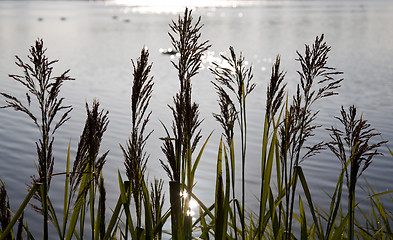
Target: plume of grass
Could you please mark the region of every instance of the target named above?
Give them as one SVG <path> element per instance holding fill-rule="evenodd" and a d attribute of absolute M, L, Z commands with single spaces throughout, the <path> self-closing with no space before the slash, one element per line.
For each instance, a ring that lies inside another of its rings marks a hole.
<path fill-rule="evenodd" d="M 52 154 L 52 147 L 56 130 L 61 126 L 69 119 L 68 115 L 72 109 L 71 106 L 63 104 L 64 98 L 59 97 L 60 89 L 64 81 L 73 80 L 68 74 L 69 70 L 56 77 L 52 77 L 53 64 L 58 60 L 49 61 L 45 54 L 46 50 L 44 47 L 42 39 L 38 39 L 30 50 L 29 60 L 31 64 L 23 62 L 17 55 L 16 65 L 22 69 L 24 75 L 9 75 L 12 79 L 26 87 L 27 91 L 25 95 L 27 103 L 23 103 L 20 99 L 3 92 L 0 93 L 5 98 L 6 105 L 0 108 L 12 108 L 16 111 L 20 111 L 28 115 L 39 130 L 41 138 L 36 144 L 38 159 L 38 177 L 33 177 L 33 182 L 42 183 L 42 189 L 36 193 L 34 197 L 41 202 L 41 207 L 34 208 L 43 214 L 44 219 L 43 224 L 43 233 L 44 239 L 48 239 L 48 195 L 54 162 L 54 158 Z M 34 112 L 31 108 L 32 101 L 38 105 L 41 116 L 36 116 Z M 56 117 L 60 114 L 59 118 Z M 30 188 L 35 184 L 33 183 Z"/>
<path fill-rule="evenodd" d="M 272 67 L 272 71 L 269 83 L 267 89 L 266 107 L 265 116 L 268 122 L 268 129 L 272 123 L 275 116 L 278 111 L 282 106 L 285 90 L 286 84 L 283 83 L 286 73 L 280 69 L 281 57 L 278 55 Z"/>
<path fill-rule="evenodd" d="M 342 73 L 327 65 L 328 54 L 331 49 L 324 40 L 324 34 L 319 37 L 317 36 L 312 47 L 306 44 L 304 56 L 298 52 L 298 60 L 301 66 L 301 70 L 298 73 L 300 77 L 300 82 L 297 86 L 297 90 L 291 104 L 285 112 L 284 121 L 280 130 L 281 136 L 280 152 L 284 169 L 288 170 L 284 174 L 288 184 L 294 176 L 297 178 L 298 175 L 294 173 L 294 169 L 299 167 L 299 163 L 309 157 L 314 155 L 323 149 L 324 144 L 321 142 L 313 146 L 304 146 L 307 139 L 313 136 L 313 131 L 320 126 L 312 124 L 318 114 L 318 111 L 312 111 L 312 104 L 319 100 L 337 94 L 336 89 L 339 88 L 343 78 L 334 78 Z M 295 196 L 297 179 L 296 178 L 293 185 L 287 189 L 286 198 L 285 228 L 287 233 L 287 239 L 290 238 L 292 231 L 292 218 Z M 304 147 L 307 151 L 301 158 L 301 152 Z"/>
<path fill-rule="evenodd" d="M 233 47 L 230 47 L 230 57 L 221 54 L 221 56 L 229 67 L 215 63 L 213 68 L 211 68 L 211 72 L 215 75 L 216 82 L 212 82 L 219 93 L 220 97 L 225 97 L 224 92 L 229 91 L 233 93 L 236 97 L 239 105 L 239 113 L 237 117 L 239 123 L 241 136 L 241 141 L 242 173 L 242 202 L 241 206 L 240 219 L 242 226 L 242 238 L 244 239 L 245 226 L 244 217 L 245 191 L 245 175 L 246 147 L 247 132 L 246 109 L 246 97 L 252 92 L 256 85 L 251 82 L 253 76 L 252 71 L 252 67 L 247 68 L 244 58 L 240 52 L 240 57 L 237 57 Z M 224 100 L 228 102 L 228 106 L 235 106 L 230 104 L 229 100 Z M 229 121 L 234 121 L 233 115 Z M 232 169 L 234 170 L 234 165 L 232 165 Z M 230 130 L 230 124 L 228 126 Z M 234 164 L 234 161 L 230 161 Z M 234 109 L 230 111 L 235 111 Z M 228 135 L 227 140 L 229 140 Z"/>
<path fill-rule="evenodd" d="M 66 237 L 66 239 L 71 239 L 72 235 L 74 234 L 76 225 L 79 217 L 79 224 L 80 230 L 79 237 L 83 239 L 84 231 L 85 215 L 90 205 L 91 235 L 92 233 L 91 239 L 95 239 L 95 234 L 100 234 L 99 229 L 95 229 L 95 200 L 96 190 L 100 185 L 100 178 L 103 167 L 106 161 L 106 157 L 109 151 L 106 152 L 99 157 L 99 151 L 101 142 L 103 135 L 107 128 L 109 121 L 107 116 L 109 111 L 99 110 L 99 105 L 98 101 L 94 100 L 91 110 L 86 102 L 87 117 L 84 129 L 79 142 L 75 160 L 73 166 L 73 170 L 70 176 L 71 194 L 72 198 L 77 192 L 75 203 Z M 103 193 L 102 189 L 99 193 Z M 87 196 L 89 200 L 87 202 Z M 105 216 L 99 216 L 102 218 Z"/>
<path fill-rule="evenodd" d="M 192 16 L 192 11 L 186 8 L 183 17 L 179 16 L 178 21 L 172 21 L 170 27 L 173 33 L 169 33 L 170 38 L 174 49 L 180 54 L 179 62 L 171 62 L 178 72 L 178 77 L 180 85 L 179 91 L 174 98 L 174 106 L 169 106 L 172 112 L 174 118 L 172 127 L 174 138 L 171 138 L 168 130 L 162 149 L 167 158 L 169 165 L 161 161 L 163 167 L 171 178 L 170 187 L 171 216 L 172 224 L 172 235 L 173 239 L 187 239 L 191 238 L 191 216 L 188 216 L 190 198 L 193 186 L 194 173 L 199 162 L 201 151 L 194 163 L 192 161 L 192 155 L 201 137 L 200 130 L 198 129 L 200 125 L 198 104 L 192 101 L 192 89 L 191 80 L 198 72 L 200 67 L 202 54 L 209 48 L 208 41 L 200 42 L 201 33 L 200 32 L 203 25 L 200 24 L 201 17 L 195 22 Z M 182 195 L 187 197 L 180 198 L 180 193 L 188 193 Z"/>
<path fill-rule="evenodd" d="M 386 143 L 386 141 L 382 141 L 373 143 L 370 143 L 373 138 L 380 135 L 380 133 L 375 132 L 375 129 L 371 128 L 367 120 L 363 120 L 362 115 L 358 120 L 356 117 L 356 107 L 352 105 L 347 113 L 342 106 L 341 111 L 341 117 L 336 117 L 344 125 L 344 131 L 333 127 L 329 129 L 332 141 L 328 143 L 328 146 L 340 161 L 345 169 L 345 174 L 347 182 L 347 186 L 349 194 L 348 199 L 348 206 L 349 224 L 348 235 L 349 239 L 354 239 L 355 203 L 355 190 L 358 179 L 361 175 L 370 165 L 374 156 L 383 154 L 378 151 L 378 149 L 381 145 Z M 349 168 L 345 167 L 349 161 Z"/>
<path fill-rule="evenodd" d="M 235 239 L 237 239 L 237 224 L 236 203 L 234 200 L 236 199 L 235 186 L 235 166 L 234 147 L 233 143 L 234 129 L 235 122 L 237 118 L 237 112 L 235 106 L 232 101 L 230 97 L 222 87 L 217 85 L 213 82 L 215 85 L 216 90 L 219 97 L 220 114 L 213 114 L 214 118 L 219 122 L 223 129 L 226 142 L 229 149 L 229 156 L 231 165 L 230 170 L 230 176 L 232 191 L 233 206 L 231 209 L 233 210 L 232 215 L 232 221 L 234 232 Z M 225 144 L 224 147 L 225 150 Z"/>
<path fill-rule="evenodd" d="M 131 116 L 132 126 L 131 135 L 127 143 L 126 147 L 121 146 L 125 160 L 124 162 L 126 169 L 126 173 L 131 185 L 131 189 L 135 204 L 137 220 L 137 227 L 141 227 L 142 209 L 142 181 L 144 181 L 144 176 L 147 162 L 149 157 L 144 150 L 144 147 L 148 138 L 152 132 L 150 132 L 146 135 L 143 135 L 150 118 L 151 112 L 147 112 L 148 105 L 150 100 L 153 86 L 153 78 L 149 76 L 152 65 L 148 63 L 149 52 L 146 48 L 142 48 L 141 54 L 136 63 L 132 60 L 133 70 L 133 81 L 131 99 Z"/>
<path fill-rule="evenodd" d="M 275 220 L 275 208 L 274 201 L 270 201 L 269 208 L 267 205 L 270 198 L 274 196 L 270 196 L 271 192 L 270 184 L 274 160 L 276 158 L 277 177 L 278 197 L 282 196 L 283 192 L 282 191 L 283 187 L 281 183 L 280 172 L 280 165 L 278 151 L 277 152 L 278 144 L 278 130 L 282 112 L 280 114 L 277 119 L 276 115 L 282 106 L 286 84 L 282 84 L 286 73 L 280 69 L 280 56 L 277 56 L 275 62 L 272 67 L 272 71 L 269 83 L 267 88 L 267 92 L 264 129 L 262 143 L 262 167 L 261 172 L 262 182 L 260 192 L 260 199 L 259 197 L 260 204 L 258 224 L 257 238 L 262 238 L 267 225 L 265 213 L 269 211 L 274 228 L 278 230 L 278 222 L 280 222 L 280 218 Z M 278 232 L 273 231 L 277 236 Z M 272 133 L 269 131 L 273 127 Z"/>

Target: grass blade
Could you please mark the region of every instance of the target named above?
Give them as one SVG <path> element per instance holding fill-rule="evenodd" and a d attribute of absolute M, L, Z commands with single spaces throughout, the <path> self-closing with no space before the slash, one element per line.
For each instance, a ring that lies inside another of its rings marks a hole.
<path fill-rule="evenodd" d="M 303 204 L 303 202 L 300 195 L 299 196 L 299 205 L 300 219 L 299 219 L 301 227 L 301 239 L 304 240 L 308 239 L 307 226 L 307 221 L 305 212 Z"/>
<path fill-rule="evenodd" d="M 25 208 L 37 190 L 42 184 L 35 183 L 30 190 L 20 206 L 8 225 L 4 231 L 0 236 L 0 240 L 1 240 L 5 239 L 8 234 L 12 229 L 15 224 L 23 213 Z"/>
<path fill-rule="evenodd" d="M 68 217 L 69 209 L 69 202 L 70 200 L 68 196 L 70 180 L 70 147 L 71 141 L 70 139 L 67 153 L 66 172 L 65 184 L 64 197 L 64 202 L 63 221 L 63 229 L 61 238 L 64 239 L 64 235 L 65 235 Z"/>
<path fill-rule="evenodd" d="M 300 166 L 296 166 L 295 168 L 295 172 L 296 172 L 302 185 L 307 201 L 308 202 L 311 214 L 314 221 L 315 226 L 317 230 L 318 239 L 319 238 L 323 238 L 323 232 L 319 225 L 316 215 L 316 211 L 314 210 L 314 206 L 311 198 L 311 194 L 308 187 L 306 180 L 301 167 Z"/>
<path fill-rule="evenodd" d="M 223 231 L 224 227 L 224 192 L 223 188 L 222 167 L 222 138 L 221 138 L 219 146 L 218 154 L 217 158 L 216 187 L 215 193 L 216 191 L 215 198 L 215 225 L 214 223 L 215 229 L 215 239 L 223 239 L 224 235 Z"/>

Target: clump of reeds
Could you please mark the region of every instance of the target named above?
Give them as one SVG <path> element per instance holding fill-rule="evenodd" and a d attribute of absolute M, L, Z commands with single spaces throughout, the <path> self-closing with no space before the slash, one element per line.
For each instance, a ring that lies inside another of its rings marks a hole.
<path fill-rule="evenodd" d="M 125 148 L 121 146 L 125 160 L 124 164 L 126 168 L 126 174 L 131 185 L 131 191 L 133 195 L 135 204 L 137 219 L 137 226 L 141 228 L 141 223 L 142 191 L 142 181 L 144 181 L 144 176 L 146 169 L 146 165 L 149 157 L 144 150 L 146 142 L 152 132 L 152 131 L 146 134 L 144 133 L 152 112 L 147 112 L 147 110 L 151 97 L 153 85 L 153 77 L 149 77 L 152 65 L 148 63 L 149 52 L 146 48 L 142 48 L 141 54 L 136 63 L 132 59 L 133 71 L 133 79 L 131 101 L 131 122 L 132 124 L 131 135 Z"/>
<path fill-rule="evenodd" d="M 26 87 L 26 104 L 19 99 L 13 96 L 3 92 L 0 93 L 6 100 L 6 105 L 0 108 L 12 108 L 16 111 L 20 111 L 28 115 L 39 130 L 41 137 L 36 143 L 36 147 L 38 156 L 38 177 L 33 176 L 33 183 L 42 183 L 42 189 L 33 196 L 41 202 L 41 207 L 36 207 L 36 210 L 43 213 L 44 219 L 44 229 L 43 231 L 44 239 L 48 239 L 48 205 L 47 201 L 51 178 L 53 170 L 54 160 L 52 153 L 52 149 L 54 138 L 54 134 L 58 128 L 64 124 L 69 119 L 68 115 L 72 109 L 71 106 L 63 104 L 64 98 L 59 97 L 60 89 L 64 81 L 73 80 L 68 74 L 69 70 L 56 77 L 52 77 L 53 64 L 58 60 L 49 61 L 45 54 L 46 50 L 44 47 L 42 39 L 38 39 L 31 48 L 28 58 L 31 64 L 23 62 L 17 55 L 16 65 L 22 69 L 23 75 L 9 75 L 12 79 Z M 40 115 L 35 115 L 35 111 L 30 107 L 32 103 L 37 104 L 39 109 Z M 58 114 L 61 117 L 57 118 Z"/>
<path fill-rule="evenodd" d="M 313 123 L 319 112 L 312 109 L 313 102 L 334 95 L 342 80 L 337 78 L 341 73 L 326 65 L 330 48 L 324 41 L 324 36 L 317 37 L 312 47 L 306 45 L 304 56 L 298 52 L 300 82 L 292 99 L 284 101 L 285 87 L 283 81 L 286 73 L 280 69 L 280 56 L 276 58 L 268 85 L 265 118 L 262 141 L 261 183 L 258 212 L 252 210 L 248 215 L 244 201 L 247 131 L 246 98 L 254 89 L 252 68 L 248 67 L 243 56 L 238 57 L 230 46 L 230 57 L 223 56 L 226 65 L 216 65 L 211 70 L 216 79 L 213 83 L 219 97 L 220 113 L 212 115 L 222 125 L 226 146 L 221 139 L 218 150 L 216 167 L 215 202 L 208 207 L 193 194 L 194 176 L 210 135 L 194 160 L 192 156 L 201 137 L 200 132 L 199 107 L 192 99 L 191 79 L 198 73 L 202 55 L 210 46 L 206 40 L 200 44 L 201 18 L 194 22 L 190 11 L 186 9 L 184 15 L 169 26 L 174 33 L 169 33 L 173 46 L 181 54 L 178 63 L 172 62 L 178 73 L 180 88 L 170 109 L 173 115 L 172 135 L 164 125 L 166 135 L 162 149 L 169 163 L 160 162 L 170 178 L 170 209 L 163 215 L 162 210 L 164 204 L 163 181 L 154 179 L 150 186 L 145 178 L 146 164 L 149 157 L 144 148 L 151 132 L 145 133 L 151 114 L 147 109 L 151 98 L 153 83 L 149 75 L 152 65 L 148 63 L 149 52 L 144 47 L 137 61 L 132 63 L 134 69 L 131 99 L 131 135 L 125 147 L 120 146 L 124 154 L 127 180 L 123 181 L 119 170 L 119 197 L 108 222 L 105 221 L 106 195 L 102 170 L 108 151 L 99 156 L 101 140 L 109 122 L 107 111 L 99 110 L 98 101 L 94 100 L 91 109 L 86 103 L 87 119 L 79 143 L 72 171 L 70 171 L 70 144 L 68 150 L 66 172 L 53 174 L 53 159 L 52 152 L 53 134 L 68 118 L 71 107 L 62 105 L 63 99 L 57 97 L 63 81 L 72 79 L 65 72 L 59 77 L 50 77 L 54 61 L 49 62 L 44 55 L 42 40 L 38 40 L 29 57 L 33 65 L 25 64 L 17 57 L 17 65 L 23 69 L 24 76 L 9 75 L 27 88 L 26 105 L 13 96 L 0 92 L 8 104 L 2 108 L 10 107 L 27 114 L 39 129 L 42 137 L 36 145 L 39 158 L 39 178 L 35 178 L 26 197 L 12 218 L 7 195 L 4 185 L 0 185 L 0 239 L 15 239 L 12 228 L 19 219 L 17 239 L 22 239 L 22 228 L 32 238 L 27 225 L 23 225 L 23 212 L 33 195 L 42 200 L 42 213 L 45 220 L 51 219 L 59 235 L 59 239 L 84 238 L 86 214 L 90 214 L 90 239 L 116 239 L 117 233 L 120 239 L 161 239 L 165 222 L 170 216 L 172 225 L 170 232 L 172 239 L 191 239 L 200 232 L 199 239 L 239 239 L 296 239 L 292 229 L 292 219 L 300 221 L 300 239 L 339 239 L 347 237 L 353 239 L 356 234 L 364 238 L 391 238 L 392 232 L 389 223 L 393 216 L 381 203 L 379 196 L 392 192 L 375 193 L 372 188 L 370 217 L 360 210 L 367 223 L 364 228 L 355 217 L 355 188 L 358 179 L 371 163 L 374 156 L 381 154 L 379 149 L 386 141 L 373 141 L 378 135 L 362 117 L 356 118 L 356 109 L 353 105 L 347 113 L 342 106 L 341 117 L 336 118 L 345 126 L 343 130 L 333 127 L 329 128 L 332 141 L 326 144 L 321 142 L 313 146 L 306 146 L 306 142 L 318 126 Z M 341 162 L 343 167 L 331 199 L 329 211 L 316 211 L 300 163 L 327 145 Z M 47 193 L 52 175 L 65 174 L 63 226 L 60 226 L 56 213 Z M 238 121 L 241 135 L 242 177 L 242 203 L 235 197 L 235 121 Z M 304 202 L 299 195 L 299 217 L 293 213 L 297 182 L 301 182 L 313 222 L 308 224 Z M 348 212 L 345 216 L 340 202 L 344 176 L 346 176 L 349 193 Z M 190 213 L 191 197 L 200 205 L 198 218 L 194 221 Z M 36 117 L 30 107 L 33 95 L 42 114 L 41 118 Z M 274 163 L 277 171 L 277 192 L 270 187 Z M 136 227 L 129 207 L 133 196 L 136 210 Z M 44 222 L 44 239 L 48 238 L 47 227 Z M 57 121 L 56 112 L 63 112 Z M 229 194 L 232 186 L 232 200 Z M 236 227 L 239 221 L 242 228 Z M 353 231 L 356 224 L 358 232 Z"/>
<path fill-rule="evenodd" d="M 348 235 L 349 239 L 354 239 L 355 199 L 355 190 L 358 179 L 361 175 L 370 165 L 374 156 L 378 155 L 382 155 L 382 153 L 378 151 L 381 145 L 387 143 L 387 141 L 377 141 L 374 143 L 370 143 L 373 138 L 381 134 L 375 131 L 367 121 L 363 119 L 363 116 L 356 118 L 356 114 L 357 110 L 355 106 L 349 106 L 349 113 L 341 106 L 341 117 L 335 117 L 341 122 L 344 127 L 344 131 L 334 127 L 329 128 L 330 134 L 332 141 L 328 143 L 328 146 L 331 150 L 341 162 L 345 173 L 349 195 L 348 198 L 348 204 L 349 226 Z"/>

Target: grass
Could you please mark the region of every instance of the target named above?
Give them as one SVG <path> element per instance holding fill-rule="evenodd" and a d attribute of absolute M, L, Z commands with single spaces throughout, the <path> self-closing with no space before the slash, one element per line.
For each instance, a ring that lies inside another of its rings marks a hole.
<path fill-rule="evenodd" d="M 308 146 L 308 140 L 320 126 L 313 124 L 319 113 L 312 107 L 315 102 L 336 95 L 343 79 L 342 73 L 327 65 L 330 48 L 324 40 L 324 35 L 317 36 L 312 45 L 306 45 L 304 53 L 297 52 L 300 65 L 299 81 L 295 95 L 290 97 L 286 91 L 285 72 L 281 70 L 280 55 L 275 59 L 266 93 L 266 108 L 261 143 L 261 183 L 259 195 L 259 209 L 250 212 L 245 203 L 245 167 L 247 163 L 247 97 L 255 91 L 252 69 L 245 64 L 245 57 L 230 47 L 230 56 L 222 55 L 224 65 L 215 64 L 211 69 L 213 84 L 217 93 L 220 112 L 212 115 L 222 126 L 222 134 L 217 151 L 214 203 L 202 202 L 194 192 L 196 172 L 212 133 L 202 141 L 201 130 L 202 122 L 199 118 L 199 105 L 192 100 L 192 79 L 198 74 L 203 54 L 210 46 L 208 41 L 201 39 L 201 18 L 195 19 L 187 8 L 182 16 L 171 23 L 169 36 L 173 46 L 180 56 L 173 65 L 178 72 L 179 90 L 168 109 L 172 114 L 173 120 L 169 127 L 162 122 L 166 135 L 162 137 L 162 150 L 166 158 L 161 164 L 169 179 L 169 198 L 164 195 L 163 179 L 156 179 L 150 184 L 146 172 L 146 165 L 149 160 L 149 155 L 144 148 L 152 132 L 146 132 L 150 117 L 149 105 L 154 86 L 148 50 L 144 47 L 136 61 L 132 60 L 133 76 L 131 92 L 131 129 L 130 136 L 125 145 L 120 146 L 123 152 L 126 180 L 118 173 L 119 196 L 116 205 L 107 210 L 105 183 L 102 173 L 109 150 L 100 155 L 100 145 L 109 121 L 109 112 L 99 108 L 99 102 L 94 100 L 90 107 L 86 102 L 86 120 L 75 158 L 72 163 L 69 145 L 65 173 L 53 173 L 54 160 L 52 153 L 54 134 L 69 118 L 71 106 L 64 105 L 60 93 L 62 84 L 69 80 L 68 71 L 57 77 L 51 77 L 53 66 L 57 61 L 48 61 L 42 39 L 37 40 L 30 50 L 29 64 L 24 62 L 18 57 L 16 63 L 22 70 L 22 75 L 9 75 L 12 79 L 26 87 L 26 99 L 22 101 L 5 92 L 0 92 L 6 102 L 1 108 L 10 108 L 25 113 L 37 127 L 42 137 L 37 141 L 37 169 L 38 177 L 34 177 L 24 200 L 15 213 L 11 212 L 5 184 L 1 181 L 0 192 L 0 239 L 35 239 L 22 215 L 27 206 L 35 198 L 39 204 L 32 205 L 43 217 L 43 238 L 48 240 L 48 227 L 54 227 L 60 239 L 231 239 L 392 239 L 393 213 L 384 207 L 381 196 L 390 195 L 391 191 L 376 193 L 371 185 L 361 186 L 363 190 L 369 192 L 369 209 L 361 208 L 355 197 L 357 180 L 370 164 L 375 155 L 381 155 L 380 149 L 387 142 L 375 140 L 379 135 L 362 116 L 356 116 L 356 106 L 351 106 L 348 111 L 341 107 L 341 116 L 337 117 L 343 128 L 329 127 L 326 132 L 331 138 L 330 142 Z M 315 156 L 326 148 L 330 149 L 340 162 L 343 169 L 338 173 L 334 191 L 330 194 L 330 205 L 325 209 L 314 203 L 301 162 Z M 48 194 L 53 175 L 65 175 L 63 211 L 56 212 Z M 194 220 L 191 215 L 191 207 L 193 200 L 199 204 L 199 216 Z M 235 181 L 241 177 L 241 193 L 236 192 Z M 342 195 L 348 189 L 348 205 L 342 204 Z M 241 164 L 241 173 L 234 172 L 237 164 Z M 168 232 L 163 229 L 164 224 L 171 224 Z M 169 201 L 170 209 L 164 209 L 165 201 Z M 38 110 L 41 116 L 33 115 Z M 239 142 L 241 146 L 235 146 L 234 142 Z"/>

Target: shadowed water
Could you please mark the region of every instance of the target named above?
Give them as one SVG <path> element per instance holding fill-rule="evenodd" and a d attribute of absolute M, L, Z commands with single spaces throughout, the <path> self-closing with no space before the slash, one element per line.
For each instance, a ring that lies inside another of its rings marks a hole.
<path fill-rule="evenodd" d="M 218 2 L 216 5 L 194 8 L 194 16 L 202 15 L 202 39 L 209 39 L 212 46 L 203 63 L 203 67 L 193 81 L 193 99 L 200 104 L 200 114 L 203 119 L 202 132 L 204 137 L 214 130 L 197 172 L 195 193 L 207 203 L 213 202 L 214 196 L 215 163 L 221 129 L 210 113 L 219 111 L 216 94 L 210 82 L 214 78 L 207 69 L 213 61 L 219 61 L 219 53 L 228 53 L 228 48 L 231 44 L 237 52 L 242 51 L 247 61 L 253 65 L 254 77 L 257 87 L 248 100 L 248 144 L 246 169 L 247 201 L 249 210 L 256 209 L 260 182 L 260 151 L 266 89 L 272 63 L 277 54 L 281 55 L 282 66 L 287 72 L 284 82 L 288 82 L 288 91 L 292 94 L 299 79 L 296 71 L 300 69 L 299 63 L 295 61 L 297 51 L 304 52 L 304 44 L 312 44 L 316 36 L 324 33 L 328 44 L 332 46 L 328 65 L 344 72 L 344 81 L 339 96 L 325 99 L 313 106 L 320 112 L 316 121 L 322 126 L 308 144 L 330 139 L 324 128 L 332 126 L 341 127 L 334 117 L 339 115 L 341 104 L 346 108 L 355 103 L 359 112 L 380 132 L 383 139 L 393 141 L 393 78 L 393 3 L 386 1 L 287 1 L 272 2 L 256 1 L 244 5 L 238 4 L 228 6 Z M 71 157 L 75 158 L 75 152 L 85 120 L 85 100 L 91 104 L 96 97 L 103 108 L 109 110 L 110 122 L 101 146 L 102 152 L 110 150 L 104 170 L 107 189 L 108 206 L 113 207 L 118 196 L 117 169 L 124 173 L 123 158 L 119 144 L 125 145 L 130 132 L 130 102 L 132 71 L 131 59 L 136 59 L 143 45 L 149 48 L 155 84 L 150 108 L 153 112 L 149 128 L 154 130 L 145 149 L 151 154 L 147 172 L 150 176 L 169 180 L 159 164 L 159 159 L 166 159 L 160 149 L 162 143 L 159 139 L 164 133 L 160 121 L 170 126 L 172 117 L 167 105 L 172 105 L 172 97 L 177 91 L 178 85 L 177 74 L 171 63 L 170 56 L 161 54 L 158 49 L 170 47 L 168 23 L 178 15 L 176 8 L 166 11 L 152 7 L 107 3 L 80 2 L 0 1 L 0 90 L 24 98 L 24 89 L 9 78 L 8 74 L 22 74 L 14 63 L 16 54 L 25 60 L 29 48 L 37 38 L 43 38 L 49 58 L 61 60 L 54 67 L 54 73 L 58 74 L 69 68 L 75 81 L 65 83 L 61 91 L 66 103 L 73 106 L 70 120 L 56 133 L 54 154 L 56 159 L 54 172 L 64 172 L 68 144 L 71 139 Z M 20 113 L 2 109 L 0 113 L 0 177 L 5 182 L 11 201 L 11 207 L 14 211 L 25 195 L 25 185 L 36 172 L 34 164 L 36 154 L 34 141 L 38 140 L 38 131 L 28 118 Z M 320 206 L 327 208 L 329 201 L 324 192 L 332 193 L 342 165 L 328 150 L 302 163 L 314 200 Z M 377 191 L 392 190 L 393 159 L 384 145 L 381 150 L 386 157 L 376 157 L 364 175 Z M 64 177 L 60 176 L 52 181 L 51 196 L 57 208 L 61 209 Z M 30 229 L 41 229 L 41 217 L 27 212 Z M 357 201 L 367 196 L 358 189 Z M 238 186 L 240 187 L 240 160 L 238 166 Z M 387 209 L 393 209 L 392 202 L 386 202 Z"/>

